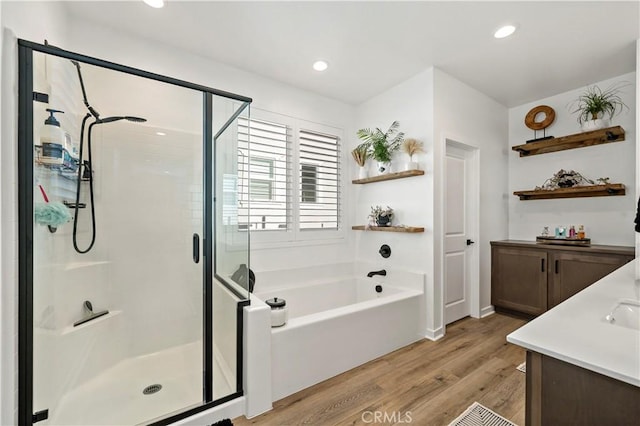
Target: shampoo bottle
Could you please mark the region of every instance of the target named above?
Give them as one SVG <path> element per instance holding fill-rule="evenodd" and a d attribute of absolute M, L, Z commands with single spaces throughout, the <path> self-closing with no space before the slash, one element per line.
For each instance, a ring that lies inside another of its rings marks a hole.
<path fill-rule="evenodd" d="M 62 165 L 64 160 L 64 153 L 65 137 L 64 133 L 60 127 L 60 123 L 56 118 L 54 114 L 57 113 L 64 113 L 62 111 L 51 109 L 46 110 L 51 114 L 45 121 L 40 133 L 40 140 L 42 149 L 41 162 L 48 164 Z"/>

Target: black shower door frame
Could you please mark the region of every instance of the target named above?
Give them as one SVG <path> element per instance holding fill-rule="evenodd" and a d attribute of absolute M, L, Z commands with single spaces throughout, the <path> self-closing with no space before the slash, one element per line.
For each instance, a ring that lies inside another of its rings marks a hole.
<path fill-rule="evenodd" d="M 215 239 L 215 230 L 213 225 L 215 177 L 213 167 L 215 159 L 215 138 L 213 126 L 213 96 L 221 96 L 244 103 L 235 114 L 233 119 L 252 102 L 251 98 L 142 70 L 64 50 L 48 44 L 40 44 L 18 39 L 19 71 L 18 150 L 18 207 L 19 211 L 18 230 L 18 320 L 18 424 L 29 426 L 38 421 L 33 414 L 33 178 L 33 103 L 35 96 L 33 89 L 33 52 L 39 52 L 149 79 L 202 92 L 203 96 L 203 163 L 204 222 L 203 255 L 205 259 L 203 270 L 203 342 L 203 404 L 151 423 L 155 426 L 168 425 L 244 395 L 242 365 L 243 307 L 249 304 L 249 300 L 242 300 L 238 304 L 236 316 L 237 326 L 236 346 L 237 352 L 236 392 L 213 401 L 213 288 L 214 268 L 213 243 Z M 242 295 L 223 280 L 218 280 L 237 296 L 242 299 Z"/>

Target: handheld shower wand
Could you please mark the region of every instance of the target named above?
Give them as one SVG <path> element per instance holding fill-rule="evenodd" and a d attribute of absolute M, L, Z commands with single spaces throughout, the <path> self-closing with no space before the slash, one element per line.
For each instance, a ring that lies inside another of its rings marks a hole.
<path fill-rule="evenodd" d="M 95 125 L 104 124 L 124 120 L 136 123 L 142 123 L 148 121 L 142 117 L 128 116 L 116 116 L 101 118 L 99 113 L 89 104 L 79 63 L 72 60 L 72 62 L 76 67 L 83 95 L 83 101 L 89 112 L 84 117 L 81 124 L 79 157 L 78 162 L 80 166 L 78 170 L 76 193 L 76 200 L 74 208 L 74 221 L 72 238 L 74 249 L 80 254 L 84 254 L 89 252 L 95 244 L 96 236 L 96 224 L 94 198 L 92 151 L 92 130 Z M 80 204 L 80 199 L 81 183 L 83 180 L 83 174 L 82 165 L 86 163 L 83 161 L 85 128 L 87 120 L 93 116 L 94 120 L 89 126 L 87 133 L 87 143 L 88 165 L 85 165 L 85 171 L 88 166 L 88 176 L 91 214 L 91 225 L 92 231 L 89 246 L 85 249 L 79 248 L 77 240 L 77 228 Z"/>

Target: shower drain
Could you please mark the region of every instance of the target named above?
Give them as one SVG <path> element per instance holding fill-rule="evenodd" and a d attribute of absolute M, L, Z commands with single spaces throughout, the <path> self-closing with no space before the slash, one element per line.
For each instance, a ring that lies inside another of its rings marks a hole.
<path fill-rule="evenodd" d="M 158 384 L 152 384 L 154 385 L 150 385 L 143 389 L 143 393 L 144 395 L 148 395 L 153 394 L 158 392 L 162 389 L 162 385 Z"/>

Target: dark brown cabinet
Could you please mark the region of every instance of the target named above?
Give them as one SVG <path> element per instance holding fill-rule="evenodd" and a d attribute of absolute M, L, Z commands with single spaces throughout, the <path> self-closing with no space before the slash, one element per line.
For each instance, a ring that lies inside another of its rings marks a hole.
<path fill-rule="evenodd" d="M 527 315 L 536 316 L 553 307 L 607 275 L 634 258 L 634 247 L 593 245 L 589 247 L 574 247 L 540 244 L 533 242 L 508 240 L 492 242 L 491 301 L 496 308 L 519 312 Z"/>
<path fill-rule="evenodd" d="M 547 309 L 547 279 L 546 275 L 547 261 L 547 255 L 545 251 L 516 247 L 494 247 L 492 249 L 492 305 L 533 315 L 539 315 Z"/>
<path fill-rule="evenodd" d="M 536 352 L 527 351 L 526 368 L 526 391 L 525 424 L 529 426 L 564 425 L 596 426 L 609 425 L 637 425 L 640 417 L 640 387 L 577 366 Z"/>
<path fill-rule="evenodd" d="M 591 254 L 571 251 L 550 252 L 550 266 L 554 269 L 548 272 L 548 293 L 547 308 L 550 309 L 565 300 L 597 281 L 631 260 L 633 256 L 614 254 L 597 253 Z"/>

